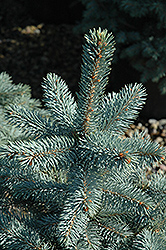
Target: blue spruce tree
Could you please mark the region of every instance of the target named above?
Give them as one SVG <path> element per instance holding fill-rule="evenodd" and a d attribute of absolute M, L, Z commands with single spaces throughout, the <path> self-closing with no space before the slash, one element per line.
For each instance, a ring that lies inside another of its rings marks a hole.
<path fill-rule="evenodd" d="M 166 246 L 166 178 L 160 173 L 147 175 L 146 168 L 155 162 L 161 162 L 166 152 L 158 143 L 154 142 L 143 133 L 135 133 L 133 137 L 125 138 L 124 133 L 131 123 L 135 120 L 145 101 L 146 97 L 145 88 L 140 84 L 130 84 L 121 89 L 119 93 L 105 94 L 114 48 L 114 42 L 112 34 L 100 29 L 91 30 L 85 37 L 85 44 L 83 48 L 81 75 L 76 101 L 74 99 L 65 82 L 55 74 L 49 73 L 42 84 L 44 92 L 45 110 L 35 109 L 13 103 L 5 107 L 5 117 L 10 125 L 19 129 L 22 136 L 15 139 L 9 139 L 0 145 L 0 186 L 1 192 L 0 201 L 0 241 L 1 249 L 29 249 L 47 250 L 52 249 L 89 250 L 130 250 L 143 249 L 164 250 Z M 2 82 L 6 74 L 2 74 Z"/>

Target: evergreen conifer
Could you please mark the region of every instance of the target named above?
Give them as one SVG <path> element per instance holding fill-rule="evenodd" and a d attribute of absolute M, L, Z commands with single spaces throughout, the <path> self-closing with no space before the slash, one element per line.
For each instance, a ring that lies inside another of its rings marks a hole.
<path fill-rule="evenodd" d="M 53 73 L 49 73 L 43 82 L 44 98 L 46 109 L 42 110 L 19 105 L 15 102 L 5 106 L 5 116 L 9 124 L 20 131 L 21 137 L 7 139 L 0 147 L 0 188 L 1 192 L 0 215 L 0 244 L 3 249 L 11 249 L 15 250 L 26 249 L 47 250 L 51 249 L 88 250 L 140 250 L 145 249 L 162 250 L 166 249 L 166 177 L 161 173 L 147 175 L 146 171 L 148 166 L 163 159 L 165 154 L 165 149 L 144 134 L 136 132 L 131 138 L 124 138 L 124 132 L 135 119 L 145 102 L 146 96 L 145 89 L 142 84 L 130 84 L 121 89 L 119 93 L 105 94 L 105 88 L 108 83 L 108 79 L 114 48 L 114 38 L 107 30 L 91 30 L 85 37 L 86 42 L 83 48 L 81 75 L 76 101 L 74 99 L 65 82 L 60 77 Z M 1 83 L 10 81 L 6 74 L 1 74 Z M 1 87 L 5 89 L 5 84 Z"/>

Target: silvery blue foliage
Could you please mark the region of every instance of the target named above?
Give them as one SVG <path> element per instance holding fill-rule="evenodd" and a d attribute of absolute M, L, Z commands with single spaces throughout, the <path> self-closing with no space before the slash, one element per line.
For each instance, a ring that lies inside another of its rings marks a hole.
<path fill-rule="evenodd" d="M 75 250 L 92 249 L 98 250 L 143 249 L 164 250 L 166 246 L 166 178 L 161 173 L 153 174 L 147 177 L 146 171 L 149 166 L 164 159 L 165 151 L 158 143 L 152 141 L 144 132 L 140 133 L 136 132 L 132 137 L 124 137 L 125 132 L 137 117 L 146 99 L 145 89 L 141 83 L 130 84 L 122 89 L 117 93 L 105 93 L 115 44 L 113 36 L 106 30 L 100 28 L 91 30 L 85 37 L 81 70 L 81 77 L 76 101 L 73 97 L 65 81 L 54 73 L 48 73 L 42 84 L 44 92 L 45 109 L 33 108 L 29 106 L 10 102 L 10 98 L 5 107 L 4 115 L 7 123 L 20 131 L 21 135 L 16 138 L 11 137 L 0 145 L 0 182 L 1 196 L 0 215 L 1 219 L 0 226 L 0 244 L 2 249 L 46 249 L 68 249 Z M 9 82 L 6 74 L 2 74 L 0 80 Z M 3 85 L 2 92 L 6 93 Z M 19 86 L 14 87 L 18 90 Z"/>

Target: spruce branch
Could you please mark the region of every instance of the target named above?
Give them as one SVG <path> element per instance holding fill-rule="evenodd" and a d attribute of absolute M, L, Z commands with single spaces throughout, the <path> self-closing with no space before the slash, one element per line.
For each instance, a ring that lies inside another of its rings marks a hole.
<path fill-rule="evenodd" d="M 51 166 L 51 169 L 54 165 L 58 167 L 61 165 L 65 164 L 66 160 L 73 161 L 74 161 L 75 155 L 73 149 L 75 145 L 75 141 L 73 138 L 67 137 L 60 137 L 52 136 L 52 137 L 34 141 L 17 141 L 1 147 L 0 152 L 0 158 L 4 159 L 6 157 L 10 160 L 14 158 L 17 161 L 25 168 L 30 167 L 34 167 L 41 171 L 48 170 Z"/>
<path fill-rule="evenodd" d="M 15 99 L 19 96 L 25 97 L 27 98 L 31 96 L 31 91 L 29 86 L 27 85 L 20 84 L 16 85 L 12 84 L 12 82 L 11 78 L 7 73 L 3 72 L 0 75 L 0 101 L 1 105 L 4 105 L 10 102 L 9 101 L 14 103 Z"/>
<path fill-rule="evenodd" d="M 138 132 L 134 133 L 132 138 L 124 138 L 120 136 L 113 133 L 109 133 L 109 138 L 108 133 L 104 132 L 100 132 L 100 133 L 88 135 L 80 139 L 80 147 L 82 150 L 81 155 L 85 163 L 87 159 L 90 159 L 91 163 L 93 162 L 99 166 L 102 166 L 104 163 L 110 167 L 114 165 L 123 167 L 127 167 L 130 164 L 142 164 L 146 161 L 151 164 L 157 161 L 161 162 L 165 157 L 165 150 L 158 143 L 154 142 L 147 136 L 145 136 L 145 131 L 139 134 Z"/>
<path fill-rule="evenodd" d="M 165 149 L 144 134 L 136 132 L 130 137 L 126 138 L 124 132 L 137 116 L 145 101 L 146 93 L 142 84 L 129 84 L 117 93 L 105 95 L 104 91 L 107 84 L 114 47 L 113 36 L 100 28 L 89 32 L 85 37 L 85 45 L 83 49 L 83 58 L 81 78 L 77 101 L 73 98 L 65 82 L 58 76 L 54 74 L 47 74 L 43 84 L 44 94 L 47 110 L 41 110 L 27 106 L 23 107 L 19 104 L 5 106 L 6 117 L 9 126 L 18 127 L 21 131 L 19 136 L 6 141 L 0 145 L 0 216 L 0 243 L 4 249 L 35 249 L 82 250 L 86 249 L 93 250 L 125 250 L 148 249 L 152 248 L 156 250 L 165 248 L 166 240 L 166 192 L 165 188 L 166 180 L 164 175 L 158 173 L 147 176 L 147 168 L 155 162 L 159 163 L 165 158 Z M 11 82 L 6 74 L 0 76 L 1 80 Z"/>
<path fill-rule="evenodd" d="M 79 92 L 77 93 L 78 101 L 78 122 L 85 132 L 90 131 L 94 129 L 96 125 L 96 121 L 99 119 L 100 107 L 99 105 L 104 94 L 105 87 L 108 83 L 108 76 L 110 72 L 110 67 L 113 54 L 114 50 L 114 43 L 112 34 L 110 34 L 105 30 L 101 31 L 101 29 L 97 30 L 93 29 L 95 30 L 90 30 L 90 34 L 85 36 L 86 44 L 83 48 L 83 59 L 81 70 L 81 77 L 79 87 Z"/>
<path fill-rule="evenodd" d="M 147 230 L 143 230 L 143 232 L 137 236 L 133 243 L 133 247 L 132 249 L 134 250 L 139 249 L 137 250 L 147 249 L 160 250 L 164 250 L 166 246 L 166 242 L 161 233 L 159 232 L 155 232 Z"/>
<path fill-rule="evenodd" d="M 146 95 L 145 89 L 142 84 L 131 84 L 129 85 L 124 87 L 119 93 L 115 93 L 113 92 L 111 96 L 110 92 L 104 99 L 102 105 L 102 110 L 103 110 L 101 119 L 100 120 L 100 129 L 103 131 L 107 130 L 111 132 L 122 132 L 128 128 L 129 126 L 137 117 L 139 110 L 142 109 L 144 102 L 145 104 L 146 97 L 145 99 Z"/>
<path fill-rule="evenodd" d="M 44 92 L 44 100 L 47 106 L 53 114 L 57 121 L 59 125 L 67 126 L 68 129 L 73 127 L 73 123 L 75 116 L 76 110 L 75 112 L 76 106 L 76 104 L 72 95 L 68 88 L 67 84 L 59 77 L 57 75 L 53 74 L 49 73 L 51 74 L 47 74 L 47 78 L 44 78 L 44 81 L 42 85 Z"/>
<path fill-rule="evenodd" d="M 4 249 L 13 249 L 19 250 L 20 249 L 24 249 L 31 250 L 35 249 L 40 250 L 49 250 L 53 249 L 49 243 L 43 243 L 38 234 L 38 233 L 29 228 L 18 220 L 15 216 L 12 220 L 11 222 L 10 217 L 4 214 L 5 215 L 1 215 L 0 234 L 0 244 L 3 250 Z M 3 246 L 6 244 L 5 248 Z"/>
<path fill-rule="evenodd" d="M 14 105 L 9 105 L 11 106 L 7 106 L 6 111 L 7 115 L 6 116 L 8 120 L 9 124 L 14 125 L 20 130 L 28 136 L 33 135 L 34 135 L 34 139 L 37 139 L 41 137 L 46 137 L 47 135 L 51 135 L 53 136 L 58 131 L 57 127 L 54 122 L 52 122 L 51 116 L 48 112 L 46 116 L 39 110 L 33 110 L 31 111 L 26 108 Z"/>

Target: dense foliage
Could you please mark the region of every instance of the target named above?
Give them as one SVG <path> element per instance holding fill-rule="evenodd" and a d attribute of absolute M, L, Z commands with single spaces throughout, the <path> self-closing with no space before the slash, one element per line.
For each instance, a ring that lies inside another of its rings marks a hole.
<path fill-rule="evenodd" d="M 60 77 L 53 73 L 49 73 L 42 84 L 44 92 L 45 109 L 40 109 L 37 104 L 33 109 L 30 100 L 21 87 L 13 85 L 13 95 L 6 91 L 6 86 L 12 86 L 8 74 L 2 73 L 0 78 L 2 102 L 8 97 L 8 104 L 5 104 L 4 119 L 21 134 L 16 137 L 5 137 L 0 147 L 0 188 L 1 192 L 0 215 L 0 244 L 3 249 L 35 249 L 42 250 L 54 249 L 125 250 L 147 249 L 164 250 L 166 246 L 166 177 L 160 173 L 147 175 L 146 170 L 151 164 L 160 162 L 164 159 L 165 151 L 158 143 L 154 142 L 143 133 L 135 133 L 132 137 L 126 138 L 123 133 L 136 118 L 146 99 L 145 89 L 142 84 L 130 84 L 121 89 L 119 93 L 105 94 L 105 88 L 108 83 L 108 77 L 114 49 L 113 35 L 100 28 L 92 30 L 85 37 L 85 44 L 83 48 L 81 75 L 76 101 L 74 99 L 65 82 Z M 10 101 L 19 88 L 25 102 Z M 29 105 L 24 105 L 27 99 Z"/>

